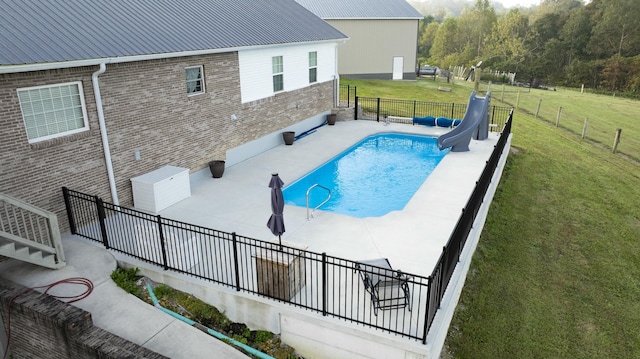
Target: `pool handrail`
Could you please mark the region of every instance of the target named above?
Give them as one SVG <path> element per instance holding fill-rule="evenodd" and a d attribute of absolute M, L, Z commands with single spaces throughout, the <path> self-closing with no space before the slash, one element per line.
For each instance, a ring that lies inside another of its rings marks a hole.
<path fill-rule="evenodd" d="M 330 200 L 331 196 L 331 190 L 328 188 L 317 183 L 311 186 L 310 186 L 306 193 L 306 205 L 307 215 L 306 220 L 309 221 L 312 217 L 313 219 L 313 213 L 320 207 L 325 204 Z M 309 209 L 309 194 L 311 190 L 316 187 L 319 187 L 325 189 L 328 193 L 328 195 L 326 199 L 317 206 L 310 212 Z"/>

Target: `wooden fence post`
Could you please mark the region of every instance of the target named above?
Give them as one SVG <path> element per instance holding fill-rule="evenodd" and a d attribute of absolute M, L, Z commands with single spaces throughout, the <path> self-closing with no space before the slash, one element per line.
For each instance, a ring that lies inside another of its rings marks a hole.
<path fill-rule="evenodd" d="M 538 117 L 541 105 L 542 99 L 540 99 L 538 104 L 535 116 L 536 120 Z"/>
<path fill-rule="evenodd" d="M 618 128 L 616 131 L 612 152 L 615 154 L 617 151 L 618 146 L 620 142 L 621 133 L 622 129 Z"/>
<path fill-rule="evenodd" d="M 558 109 L 557 117 L 556 122 L 556 127 L 559 127 L 562 111 L 562 107 L 560 106 Z"/>
<path fill-rule="evenodd" d="M 587 134 L 588 124 L 588 118 L 585 118 L 584 124 L 583 127 L 582 135 L 582 139 L 585 139 Z"/>

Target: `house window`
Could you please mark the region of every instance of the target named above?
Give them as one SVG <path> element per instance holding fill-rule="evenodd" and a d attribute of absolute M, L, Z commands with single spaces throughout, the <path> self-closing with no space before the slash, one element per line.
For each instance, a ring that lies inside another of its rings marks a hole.
<path fill-rule="evenodd" d="M 317 82 L 317 52 L 309 52 L 309 83 L 313 83 Z"/>
<path fill-rule="evenodd" d="M 273 84 L 273 91 L 276 92 L 283 91 L 283 56 L 276 56 L 272 58 L 272 62 Z"/>
<path fill-rule="evenodd" d="M 185 69 L 186 75 L 186 79 L 187 93 L 189 96 L 192 95 L 200 94 L 205 92 L 203 72 L 203 66 L 198 66 L 194 67 L 189 67 Z"/>
<path fill-rule="evenodd" d="M 17 91 L 29 143 L 33 143 L 88 130 L 89 129 L 85 104 L 81 82 L 67 83 L 49 86 L 42 86 L 19 89 Z"/>

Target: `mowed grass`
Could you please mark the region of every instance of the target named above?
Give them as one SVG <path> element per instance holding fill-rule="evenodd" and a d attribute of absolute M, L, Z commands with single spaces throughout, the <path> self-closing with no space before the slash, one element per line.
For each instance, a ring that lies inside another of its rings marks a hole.
<path fill-rule="evenodd" d="M 484 96 L 487 90 L 492 90 L 492 105 L 517 107 L 521 112 L 535 116 L 538 112 L 538 118 L 555 126 L 560 115 L 559 128 L 569 131 L 578 137 L 582 136 L 585 120 L 587 120 L 586 140 L 591 141 L 608 150 L 612 150 L 617 129 L 622 129 L 618 152 L 640 163 L 640 102 L 632 99 L 587 93 L 582 93 L 577 89 L 559 88 L 555 91 L 520 88 L 495 84 L 489 86 L 484 83 L 479 86 L 479 94 Z M 474 86 L 472 82 L 459 80 L 447 83 L 446 79 L 439 78 L 435 81 L 430 77 L 412 81 L 354 80 L 341 78 L 341 83 L 356 86 L 358 96 L 420 100 L 435 102 L 446 102 L 467 103 Z M 451 92 L 439 91 L 439 88 L 451 89 Z"/>
<path fill-rule="evenodd" d="M 640 167 L 598 145 L 581 139 L 573 133 L 521 111 L 515 111 L 513 126 L 513 149 L 488 215 L 446 342 L 447 358 L 640 358 Z M 600 108 L 608 108 L 612 123 L 626 124 L 628 113 L 614 113 L 607 97 L 595 102 L 591 97 L 574 97 L 575 93 L 568 90 L 555 92 L 558 101 L 571 102 L 571 107 L 594 113 Z M 429 101 L 431 96 L 441 96 L 440 91 L 425 88 L 421 80 L 412 84 L 425 93 L 422 99 Z M 466 92 L 467 99 L 471 90 L 466 85 L 457 83 L 451 94 Z M 640 102 L 630 101 L 628 105 L 640 113 Z M 358 84 L 358 93 L 364 90 L 365 84 Z M 442 102 L 459 102 L 455 97 Z M 385 81 L 375 85 L 385 88 Z M 402 82 L 409 89 L 412 82 Z M 494 88 L 492 98 L 498 97 Z M 568 100 L 562 101 L 563 92 Z"/>
<path fill-rule="evenodd" d="M 587 119 L 586 139 L 594 142 L 610 150 L 612 149 L 617 129 L 622 129 L 621 138 L 617 150 L 621 153 L 635 160 L 640 162 L 640 124 L 639 101 L 625 98 L 587 93 L 581 93 L 578 89 L 559 88 L 555 91 L 551 91 L 536 89 L 521 89 L 519 97 L 517 88 L 505 87 L 504 94 L 500 85 L 493 85 L 492 91 L 494 102 L 501 100 L 506 104 L 513 106 L 534 116 L 538 112 L 538 119 L 545 120 L 553 125 L 568 130 L 581 138 Z"/>

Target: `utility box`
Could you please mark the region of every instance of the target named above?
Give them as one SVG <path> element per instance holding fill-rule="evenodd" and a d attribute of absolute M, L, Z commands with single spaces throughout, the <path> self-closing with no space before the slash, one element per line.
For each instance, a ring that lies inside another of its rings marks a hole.
<path fill-rule="evenodd" d="M 296 246 L 296 248 L 284 248 L 280 250 L 278 245 L 274 244 L 271 248 L 260 248 L 254 254 L 256 262 L 257 286 L 258 293 L 286 301 L 290 301 L 306 284 L 306 262 L 304 252 L 308 246 Z"/>
<path fill-rule="evenodd" d="M 135 208 L 153 213 L 157 213 L 170 206 L 190 196 L 189 169 L 173 166 L 164 166 L 164 167 L 131 179 Z"/>

